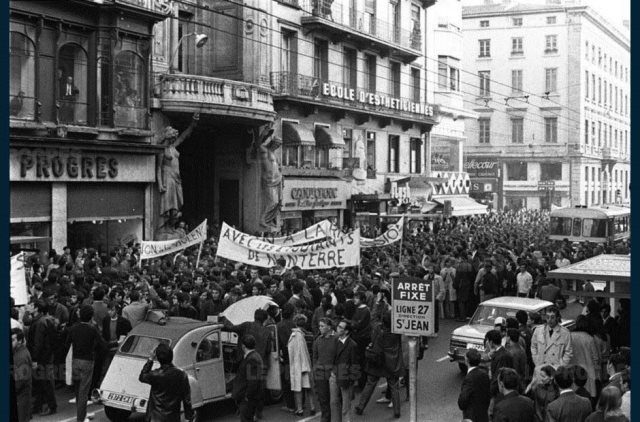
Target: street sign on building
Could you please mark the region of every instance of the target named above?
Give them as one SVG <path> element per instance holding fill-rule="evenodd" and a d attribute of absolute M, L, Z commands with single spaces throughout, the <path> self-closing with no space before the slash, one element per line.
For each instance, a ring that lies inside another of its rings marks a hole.
<path fill-rule="evenodd" d="M 555 188 L 555 181 L 551 180 L 547 180 L 549 181 L 539 181 L 538 184 L 538 191 L 547 191 L 554 190 Z"/>
<path fill-rule="evenodd" d="M 398 334 L 404 334 L 412 336 L 426 336 L 433 335 L 434 331 L 434 305 L 433 283 L 429 280 L 425 280 L 415 277 L 404 277 L 394 279 L 392 285 L 392 332 Z"/>

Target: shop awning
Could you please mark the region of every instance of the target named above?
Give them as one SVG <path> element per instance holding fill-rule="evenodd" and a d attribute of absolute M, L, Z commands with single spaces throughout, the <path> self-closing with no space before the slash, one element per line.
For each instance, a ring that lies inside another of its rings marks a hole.
<path fill-rule="evenodd" d="M 315 145 L 316 141 L 313 132 L 302 125 L 288 122 L 283 122 L 282 127 L 283 144 L 288 145 Z"/>
<path fill-rule="evenodd" d="M 452 211 L 452 216 L 462 216 L 482 214 L 487 214 L 487 206 L 479 203 L 467 196 L 455 196 L 441 195 L 439 196 L 433 196 L 432 200 L 440 204 L 444 205 L 445 201 L 451 201 Z"/>
<path fill-rule="evenodd" d="M 315 131 L 315 135 L 316 145 L 319 146 L 334 147 L 341 148 L 345 146 L 343 138 L 337 134 L 331 132 L 328 128 L 321 126 L 316 126 Z"/>

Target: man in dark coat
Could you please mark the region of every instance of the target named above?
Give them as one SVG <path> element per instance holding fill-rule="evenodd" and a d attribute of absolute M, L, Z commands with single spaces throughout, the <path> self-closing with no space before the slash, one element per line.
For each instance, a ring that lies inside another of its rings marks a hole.
<path fill-rule="evenodd" d="M 108 352 L 103 366 L 102 377 L 106 373 L 115 354 L 119 345 L 119 339 L 122 337 L 127 335 L 132 329 L 131 324 L 127 319 L 119 315 L 118 314 L 118 303 L 112 300 L 108 305 L 108 315 L 102 320 L 102 334 L 103 338 L 107 344 Z"/>
<path fill-rule="evenodd" d="M 493 422 L 535 422 L 535 414 L 534 403 L 530 398 L 520 395 L 518 391 L 520 380 L 516 370 L 509 368 L 503 368 L 498 377 L 498 381 L 500 392 L 504 397 L 500 402 L 495 405 Z"/>
<path fill-rule="evenodd" d="M 458 406 L 463 412 L 463 419 L 468 419 L 474 422 L 488 422 L 488 409 L 491 397 L 490 392 L 490 380 L 488 375 L 484 369 L 479 366 L 481 359 L 481 355 L 479 351 L 471 348 L 466 355 L 466 363 L 469 369 L 463 381 L 460 394 L 458 400 Z"/>
<path fill-rule="evenodd" d="M 331 400 L 331 422 L 351 421 L 351 402 L 353 395 L 353 382 L 359 379 L 361 370 L 357 356 L 357 343 L 351 338 L 352 326 L 349 320 L 343 320 L 338 323 L 337 328 L 338 341 L 337 348 L 336 357 L 330 380 Z"/>
<path fill-rule="evenodd" d="M 472 298 L 475 278 L 475 272 L 471 263 L 469 262 L 467 254 L 463 252 L 460 256 L 462 260 L 456 269 L 456 275 L 454 279 L 454 287 L 457 293 L 457 299 L 460 312 L 460 317 L 457 321 L 466 321 L 466 319 L 473 310 L 468 308 L 469 303 L 474 299 Z"/>
<path fill-rule="evenodd" d="M 264 401 L 263 379 L 263 364 L 261 356 L 256 350 L 256 340 L 252 334 L 242 336 L 241 345 L 243 352 L 243 358 L 238 368 L 236 376 L 234 379 L 232 391 L 232 397 L 238 406 L 241 422 L 253 422 L 257 409 L 258 404 Z"/>
<path fill-rule="evenodd" d="M 591 403 L 589 399 L 577 395 L 572 388 L 574 380 L 573 370 L 570 367 L 562 366 L 557 369 L 554 380 L 560 391 L 559 397 L 548 405 L 547 410 L 547 420 L 551 422 L 583 422 L 591 414 L 592 410 Z"/>
<path fill-rule="evenodd" d="M 395 419 L 400 417 L 399 376 L 404 373 L 404 367 L 402 355 L 402 344 L 401 335 L 391 333 L 391 317 L 389 311 L 382 316 L 382 324 L 374 329 L 370 349 L 373 359 L 367 359 L 365 371 L 367 375 L 367 382 L 362 392 L 359 403 L 355 408 L 356 414 L 361 415 L 366 407 L 369 400 L 380 378 L 385 377 L 387 381 L 387 386 L 390 390 L 391 399 L 393 406 Z M 378 362 L 377 355 L 381 356 Z"/>
<path fill-rule="evenodd" d="M 330 395 L 330 377 L 335 359 L 337 350 L 337 338 L 333 329 L 331 319 L 327 318 L 320 318 L 319 325 L 320 334 L 314 341 L 312 351 L 312 358 L 314 373 L 314 377 L 316 392 L 321 412 L 321 422 L 330 422 L 331 418 Z"/>
<path fill-rule="evenodd" d="M 501 368 L 514 368 L 513 356 L 502 346 L 502 337 L 500 331 L 496 330 L 491 330 L 486 334 L 485 339 L 491 358 L 491 374 L 490 392 L 495 404 L 496 404 L 502 399 L 502 395 L 499 390 L 498 379 L 499 372 Z"/>
<path fill-rule="evenodd" d="M 145 364 L 139 376 L 139 381 L 151 385 L 149 400 L 146 414 L 147 420 L 154 422 L 180 422 L 181 403 L 184 405 L 185 418 L 190 421 L 195 416 L 191 406 L 191 392 L 187 374 L 172 364 L 173 351 L 166 343 L 160 343 Z M 151 370 L 155 358 L 161 365 L 159 369 Z"/>
<path fill-rule="evenodd" d="M 262 366 L 265 373 L 261 379 L 266 382 L 266 374 L 269 367 L 269 360 L 273 342 L 272 330 L 264 326 L 264 324 L 268 317 L 268 312 L 262 309 L 257 309 L 254 313 L 254 321 L 248 321 L 238 325 L 234 325 L 224 317 L 222 320 L 226 329 L 237 333 L 240 339 L 249 334 L 254 337 L 255 345 L 255 350 L 260 356 L 262 360 Z M 262 401 L 256 405 L 256 412 L 259 419 L 261 419 L 264 406 L 264 402 Z M 244 357 L 244 351 L 239 349 L 238 352 L 243 354 L 239 357 Z"/>
<path fill-rule="evenodd" d="M 31 355 L 33 364 L 35 369 L 34 374 L 33 391 L 34 403 L 33 414 L 40 413 L 41 417 L 53 414 L 57 412 L 57 404 L 54 389 L 54 367 L 53 363 L 54 353 L 54 346 L 56 342 L 57 332 L 54 319 L 48 315 L 49 306 L 42 300 L 37 300 L 34 305 L 34 311 L 32 315 L 32 321 L 28 330 L 27 343 L 27 347 Z M 44 410 L 42 408 L 43 404 L 47 404 L 48 409 Z"/>

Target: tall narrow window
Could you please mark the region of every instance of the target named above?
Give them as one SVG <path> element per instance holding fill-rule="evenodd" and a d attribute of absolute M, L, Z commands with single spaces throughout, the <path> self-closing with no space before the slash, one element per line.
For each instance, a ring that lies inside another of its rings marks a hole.
<path fill-rule="evenodd" d="M 552 117 L 544 119 L 545 123 L 545 142 L 550 143 L 557 143 L 557 117 Z"/>
<path fill-rule="evenodd" d="M 523 41 L 522 37 L 514 37 L 516 38 L 512 38 L 512 47 L 511 54 L 514 55 L 522 55 L 523 53 Z"/>
<path fill-rule="evenodd" d="M 328 81 L 328 41 L 320 39 L 315 39 L 314 44 L 314 77 L 319 79 L 324 82 L 324 81 Z"/>
<path fill-rule="evenodd" d="M 343 142 L 344 140 L 343 158 L 349 159 L 352 158 L 353 154 L 353 131 L 354 130 L 345 128 L 344 130 L 343 128 Z"/>
<path fill-rule="evenodd" d="M 35 89 L 36 85 L 35 74 L 36 63 L 35 62 L 35 45 L 32 40 L 20 33 L 16 32 L 11 32 L 10 39 L 10 115 L 12 118 L 31 119 L 35 118 Z"/>
<path fill-rule="evenodd" d="M 400 63 L 395 62 L 391 62 L 390 68 L 390 95 L 397 98 L 401 97 L 401 68 Z"/>
<path fill-rule="evenodd" d="M 512 22 L 513 26 L 522 26 L 523 24 L 523 19 L 519 17 L 517 18 L 512 18 Z"/>
<path fill-rule="evenodd" d="M 367 170 L 367 178 L 372 179 L 376 178 L 376 132 L 366 132 L 367 142 Z"/>
<path fill-rule="evenodd" d="M 589 99 L 589 72 L 587 71 L 585 71 L 585 98 L 588 99 Z"/>
<path fill-rule="evenodd" d="M 551 93 L 556 92 L 557 90 L 557 68 L 546 68 L 545 71 L 545 91 Z"/>
<path fill-rule="evenodd" d="M 512 120 L 511 118 L 512 132 L 512 143 L 523 143 L 524 139 L 523 134 L 523 119 L 521 118 L 513 118 Z"/>
<path fill-rule="evenodd" d="M 490 92 L 490 71 L 480 71 L 479 73 L 478 71 L 479 79 L 479 83 L 480 91 L 479 95 L 482 97 L 489 97 L 491 93 Z"/>
<path fill-rule="evenodd" d="M 190 57 L 190 52 L 194 51 L 195 45 L 193 43 L 192 38 L 186 37 L 178 46 L 178 50 L 176 55 L 177 61 L 177 70 L 183 73 L 193 73 L 189 67 Z M 194 31 L 193 14 L 182 10 L 178 12 L 178 40 L 182 40 L 185 35 Z"/>
<path fill-rule="evenodd" d="M 522 92 L 522 70 L 512 70 L 512 93 L 517 94 L 521 94 Z"/>
<path fill-rule="evenodd" d="M 490 142 L 490 119 L 486 118 L 482 118 L 478 120 L 479 126 L 479 143 L 489 144 Z"/>
<path fill-rule="evenodd" d="M 343 84 L 347 87 L 357 88 L 357 51 L 349 48 L 344 48 L 343 63 Z"/>
<path fill-rule="evenodd" d="M 489 20 L 480 20 L 480 27 L 486 28 L 484 27 L 489 27 Z"/>
<path fill-rule="evenodd" d="M 546 19 L 546 23 L 549 24 L 556 24 L 556 17 L 554 16 L 548 16 Z"/>
<path fill-rule="evenodd" d="M 364 87 L 368 92 L 372 93 L 376 93 L 376 56 L 368 54 L 366 54 L 365 57 Z"/>
<path fill-rule="evenodd" d="M 586 145 L 590 144 L 589 143 L 589 120 L 587 119 L 585 119 L 585 136 L 584 140 Z"/>
<path fill-rule="evenodd" d="M 482 39 L 484 40 L 479 40 L 479 57 L 490 57 L 490 39 Z"/>
<path fill-rule="evenodd" d="M 420 103 L 420 92 L 421 82 L 420 73 L 420 69 L 414 68 L 411 69 L 412 91 L 412 101 L 416 103 Z"/>
<path fill-rule="evenodd" d="M 370 34 L 375 35 L 376 31 L 376 0 L 365 0 L 365 9 L 363 26 L 362 30 L 367 32 Z"/>
<path fill-rule="evenodd" d="M 421 146 L 422 142 L 420 138 L 410 138 L 410 173 L 421 173 Z"/>
<path fill-rule="evenodd" d="M 557 35 L 547 35 L 545 38 L 545 53 L 557 53 L 558 49 L 557 48 Z"/>
<path fill-rule="evenodd" d="M 421 29 L 421 10 L 420 6 L 416 4 L 411 4 L 411 25 L 410 44 L 411 48 L 416 49 L 420 49 L 421 45 L 422 34 Z"/>
<path fill-rule="evenodd" d="M 450 66 L 449 69 L 449 87 L 451 91 L 459 92 L 460 88 L 459 73 L 459 69 L 455 67 Z"/>
<path fill-rule="evenodd" d="M 124 51 L 119 53 L 115 60 L 116 79 L 114 86 L 115 90 L 114 95 L 115 100 L 114 109 L 114 122 L 116 126 L 134 127 L 144 129 L 147 125 L 147 112 L 146 101 L 147 97 L 146 88 L 146 66 L 142 57 L 135 53 L 130 51 Z"/>
<path fill-rule="evenodd" d="M 390 31 L 391 31 L 390 35 L 393 42 L 398 43 L 400 36 L 400 12 L 399 8 L 400 8 L 398 0 L 389 0 L 389 17 L 391 26 Z"/>
<path fill-rule="evenodd" d="M 446 56 L 439 56 L 438 63 L 438 88 L 441 90 L 447 90 L 448 86 L 448 69 L 447 60 Z"/>
<path fill-rule="evenodd" d="M 591 97 L 592 101 L 595 101 L 596 99 L 596 79 L 595 74 L 592 73 L 591 78 Z"/>
<path fill-rule="evenodd" d="M 87 124 L 87 109 L 88 75 L 88 63 L 87 54 L 83 48 L 76 44 L 72 43 L 68 43 L 60 47 L 57 73 L 58 93 L 57 97 L 60 104 L 59 112 L 59 120 L 64 123 Z"/>
<path fill-rule="evenodd" d="M 399 135 L 389 135 L 389 173 L 399 173 Z"/>

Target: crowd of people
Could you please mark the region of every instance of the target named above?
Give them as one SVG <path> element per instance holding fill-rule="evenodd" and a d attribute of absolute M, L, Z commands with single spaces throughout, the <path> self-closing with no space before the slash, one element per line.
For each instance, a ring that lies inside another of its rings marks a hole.
<path fill-rule="evenodd" d="M 350 421 L 352 412 L 363 415 L 379 378 L 387 378 L 387 392 L 377 401 L 389 403 L 395 417 L 400 417 L 400 388 L 408 374 L 407 338 L 391 333 L 390 290 L 392 278 L 428 278 L 434 282 L 437 306 L 435 331 L 440 318 L 469 319 L 480 302 L 499 295 L 538 297 L 565 306 L 560 284 L 547 278 L 548 271 L 603 253 L 629 253 L 629 241 L 608 245 L 548 241 L 547 236 L 548 212 L 522 210 L 442 220 L 432 223 L 412 222 L 405 231 L 401 252 L 398 244 L 361 250 L 361 267 L 306 271 L 295 268 L 285 269 L 284 259 L 271 269 L 255 268 L 215 257 L 218 227 L 213 224 L 199 254 L 197 246 L 165 257 L 139 262 L 139 245 L 130 243 L 104 253 L 92 248 L 34 253 L 26 261 L 31 297 L 28 306 L 12 307 L 13 383 L 17 420 L 28 421 L 34 415 L 54 415 L 58 407 L 55 389 L 71 381 L 74 388 L 78 422 L 87 419 L 87 403 L 99 401 L 90 392 L 98 387 L 123 337 L 146 318 L 148 309 L 164 309 L 170 315 L 205 320 L 247 296 L 269 295 L 279 307 L 255 314 L 254 322 L 237 328 L 222 318 L 226 328 L 238 331 L 243 352 L 238 358 L 238 364 L 262 365 L 261 373 L 268 364 L 269 341 L 278 341 L 285 370 L 282 377 L 285 410 L 303 416 L 307 401 L 309 413 L 321 412 L 321 421 Z M 482 366 L 471 351 L 467 378 L 483 370 L 475 367 L 490 365 L 492 414 L 495 420 L 516 420 L 504 415 L 505 399 L 520 389 L 534 399 L 537 415 L 549 415 L 554 391 L 562 394 L 566 387 L 557 379 L 570 377 L 577 386 L 586 372 L 585 389 L 604 416 L 612 412 L 608 405 L 625 392 L 620 371 L 628 362 L 629 331 L 629 303 L 623 299 L 617 316 L 610 315 L 605 303 L 593 300 L 586 303 L 586 316 L 574 332 L 530 330 L 541 323 L 534 314 L 509 322 L 487 335 L 487 353 L 481 355 Z M 261 418 L 265 392 L 262 380 L 249 389 L 234 385 L 234 394 L 243 422 Z M 569 348 L 547 347 L 548 340 L 560 338 L 580 347 L 557 362 L 546 362 L 550 355 Z M 386 229 L 382 226 L 362 227 L 363 236 L 374 237 Z M 512 365 L 493 363 L 508 348 Z M 71 380 L 65 378 L 65 361 L 72 348 Z M 276 339 L 261 328 L 276 323 Z M 606 385 L 611 378 L 619 391 L 616 397 Z M 526 358 L 513 358 L 517 344 Z M 498 370 L 503 367 L 514 368 L 515 373 Z M 355 402 L 354 389 L 362 392 Z M 628 357 L 620 364 L 620 353 Z M 589 282 L 580 288 L 588 291 Z"/>

